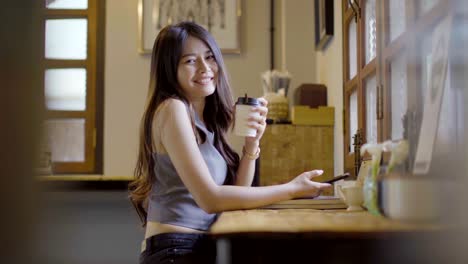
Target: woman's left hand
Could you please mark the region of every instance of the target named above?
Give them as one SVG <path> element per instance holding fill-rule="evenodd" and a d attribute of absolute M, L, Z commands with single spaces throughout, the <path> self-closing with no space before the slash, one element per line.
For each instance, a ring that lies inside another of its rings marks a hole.
<path fill-rule="evenodd" d="M 256 137 L 245 137 L 245 146 L 246 150 L 250 153 L 255 153 L 259 145 L 259 142 L 265 130 L 266 126 L 266 119 L 268 111 L 267 104 L 268 106 L 268 101 L 262 97 L 257 99 L 260 101 L 260 105 L 254 108 L 249 116 L 248 121 L 248 126 L 257 130 Z"/>

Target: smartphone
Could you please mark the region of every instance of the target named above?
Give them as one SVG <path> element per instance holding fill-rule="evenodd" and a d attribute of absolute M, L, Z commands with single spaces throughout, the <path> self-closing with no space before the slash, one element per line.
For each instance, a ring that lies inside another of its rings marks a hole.
<path fill-rule="evenodd" d="M 350 174 L 349 173 L 345 173 L 345 174 L 338 176 L 337 176 L 332 179 L 326 181 L 323 183 L 327 183 L 331 184 L 337 181 L 350 177 Z"/>

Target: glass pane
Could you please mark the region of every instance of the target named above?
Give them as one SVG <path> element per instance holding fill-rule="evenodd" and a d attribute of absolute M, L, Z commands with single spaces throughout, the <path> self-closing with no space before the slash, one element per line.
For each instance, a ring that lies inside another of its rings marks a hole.
<path fill-rule="evenodd" d="M 407 110 L 407 70 L 406 65 L 405 54 L 402 55 L 398 57 L 393 61 L 392 61 L 390 66 L 391 70 L 391 114 L 392 118 L 391 122 L 391 129 L 392 133 L 391 138 L 392 140 L 403 139 L 403 121 L 402 119 Z"/>
<path fill-rule="evenodd" d="M 426 34 L 423 39 L 422 43 L 420 43 L 421 50 L 422 54 L 421 59 L 422 59 L 421 68 L 422 73 L 421 80 L 420 94 L 422 98 L 423 99 L 419 102 L 425 102 L 425 96 L 427 92 L 426 92 L 429 86 L 431 73 L 432 53 L 431 54 L 432 44 L 432 31 L 430 34 Z"/>
<path fill-rule="evenodd" d="M 459 146 L 452 145 L 458 141 L 450 137 L 456 137 L 457 132 L 457 128 L 460 128 L 460 122 L 457 126 L 457 121 L 461 121 L 463 123 L 457 116 L 464 116 L 457 113 L 457 103 L 461 103 L 463 99 L 457 101 L 457 96 L 462 95 L 454 89 L 451 89 L 451 78 L 449 77 L 451 74 L 451 67 L 447 67 L 446 78 L 442 85 L 444 85 L 446 89 L 443 89 L 442 101 L 440 106 L 440 110 L 437 128 L 437 137 L 434 143 L 438 153 L 444 153 L 447 155 L 453 155 Z M 466 148 L 466 146 L 462 146 L 461 148 Z"/>
<path fill-rule="evenodd" d="M 357 73 L 357 28 L 356 23 L 354 19 L 352 19 L 349 25 L 348 33 L 348 44 L 349 64 L 349 79 L 351 80 Z"/>
<path fill-rule="evenodd" d="M 365 81 L 366 105 L 366 143 L 377 143 L 378 138 L 377 133 L 377 97 L 376 76 L 368 77 Z"/>
<path fill-rule="evenodd" d="M 419 9 L 422 14 L 426 13 L 428 11 L 438 3 L 438 0 L 420 0 L 419 3 Z"/>
<path fill-rule="evenodd" d="M 45 53 L 45 57 L 49 59 L 87 59 L 87 19 L 48 19 L 46 22 L 46 34 Z"/>
<path fill-rule="evenodd" d="M 389 10 L 390 14 L 389 15 L 389 27 L 388 27 L 390 35 L 390 42 L 396 39 L 405 29 L 406 21 L 405 0 L 388 0 Z"/>
<path fill-rule="evenodd" d="M 88 7 L 88 1 L 86 0 L 46 0 L 46 8 L 51 9 L 87 9 Z"/>
<path fill-rule="evenodd" d="M 47 109 L 54 110 L 82 111 L 86 109 L 86 69 L 81 68 L 72 68 L 68 69 L 49 69 L 45 71 L 45 96 Z"/>
<path fill-rule="evenodd" d="M 349 132 L 350 140 L 350 153 L 354 153 L 354 148 L 353 143 L 354 145 L 354 141 L 353 136 L 357 133 L 358 125 L 358 104 L 357 89 L 355 89 L 350 96 L 349 101 L 350 99 L 350 105 L 349 128 L 350 134 Z"/>
<path fill-rule="evenodd" d="M 376 36 L 376 4 L 375 0 L 367 0 L 365 10 L 365 35 L 366 33 L 365 42 L 365 60 L 366 64 L 370 62 L 376 55 L 376 47 L 377 43 Z"/>
<path fill-rule="evenodd" d="M 45 122 L 47 128 L 49 141 L 51 146 L 52 154 L 52 162 L 85 162 L 85 119 L 50 119 Z"/>

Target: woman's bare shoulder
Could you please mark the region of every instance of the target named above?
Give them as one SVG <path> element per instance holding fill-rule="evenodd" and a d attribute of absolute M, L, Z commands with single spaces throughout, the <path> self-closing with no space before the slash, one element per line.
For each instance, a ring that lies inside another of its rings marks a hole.
<path fill-rule="evenodd" d="M 188 109 L 186 104 L 181 100 L 173 98 L 169 98 L 162 102 L 156 111 L 153 122 L 154 126 L 164 130 L 163 128 L 169 125 L 172 127 L 175 124 L 182 124 L 189 123 L 190 119 Z"/>
<path fill-rule="evenodd" d="M 169 98 L 162 102 L 156 111 L 156 116 L 164 115 L 165 116 L 173 114 L 186 114 L 187 112 L 187 107 L 185 103 L 182 100 L 174 98 Z"/>
<path fill-rule="evenodd" d="M 166 153 L 165 146 L 164 148 L 163 138 L 168 135 L 172 134 L 176 131 L 173 130 L 174 124 L 177 123 L 181 124 L 180 121 L 183 120 L 182 123 L 183 125 L 188 116 L 186 104 L 181 100 L 173 98 L 169 98 L 164 101 L 160 104 L 156 110 L 153 120 L 153 130 L 156 148 L 161 153 Z M 176 127 L 180 127 L 177 124 Z"/>

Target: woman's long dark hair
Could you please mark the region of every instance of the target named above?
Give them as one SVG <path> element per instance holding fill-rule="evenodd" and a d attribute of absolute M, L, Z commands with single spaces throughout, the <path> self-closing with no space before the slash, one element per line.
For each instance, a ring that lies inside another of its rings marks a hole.
<path fill-rule="evenodd" d="M 134 173 L 136 178 L 130 185 L 132 202 L 141 208 L 146 208 L 145 201 L 150 191 L 155 178 L 155 162 L 152 156 L 155 152 L 152 128 L 153 121 L 156 110 L 160 104 L 169 98 L 175 98 L 181 100 L 188 105 L 190 105 L 177 80 L 177 72 L 184 45 L 189 36 L 202 40 L 209 48 L 213 54 L 218 66 L 218 75 L 215 92 L 206 98 L 203 116 L 207 129 L 214 132 L 214 145 L 227 162 L 228 170 L 225 184 L 234 184 L 236 173 L 239 163 L 239 156 L 227 143 L 225 136 L 233 121 L 233 100 L 221 52 L 211 34 L 202 27 L 192 22 L 183 22 L 175 25 L 169 25 L 162 29 L 156 39 L 153 47 L 150 76 L 149 95 L 145 111 L 141 122 L 138 159 Z M 198 133 L 194 128 L 194 133 Z M 193 115 L 191 118 L 193 124 Z"/>

